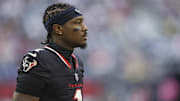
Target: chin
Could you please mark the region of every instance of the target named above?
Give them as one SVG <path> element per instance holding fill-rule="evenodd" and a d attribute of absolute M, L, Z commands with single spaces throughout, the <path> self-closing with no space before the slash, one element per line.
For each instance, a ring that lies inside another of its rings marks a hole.
<path fill-rule="evenodd" d="M 85 44 L 78 46 L 82 49 L 86 49 L 87 45 L 88 44 Z"/>

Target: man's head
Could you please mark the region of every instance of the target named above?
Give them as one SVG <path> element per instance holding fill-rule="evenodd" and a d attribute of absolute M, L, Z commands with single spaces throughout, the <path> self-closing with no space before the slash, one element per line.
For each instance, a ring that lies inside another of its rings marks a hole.
<path fill-rule="evenodd" d="M 47 40 L 46 43 L 48 43 L 50 39 L 51 40 L 55 42 L 55 43 L 62 46 L 66 48 L 72 49 L 76 47 L 80 47 L 83 48 L 86 46 L 87 34 L 87 30 L 88 30 L 85 24 L 84 23 L 84 19 L 80 11 L 71 5 L 70 4 L 58 3 L 59 4 L 54 4 L 49 6 L 45 11 L 43 18 L 43 23 L 45 27 L 48 32 Z"/>

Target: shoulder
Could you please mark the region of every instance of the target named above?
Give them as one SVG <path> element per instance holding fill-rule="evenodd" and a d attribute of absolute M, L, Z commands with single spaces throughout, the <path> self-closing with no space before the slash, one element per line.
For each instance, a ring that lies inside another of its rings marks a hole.
<path fill-rule="evenodd" d="M 38 49 L 31 50 L 26 53 L 23 57 L 21 62 L 19 70 L 23 72 L 29 72 L 31 69 L 39 67 L 38 68 L 38 69 L 42 68 L 42 64 L 43 66 L 45 62 L 44 59 L 45 61 L 44 57 L 45 58 L 47 54 L 46 55 L 46 50 L 42 48 L 38 48 Z"/>

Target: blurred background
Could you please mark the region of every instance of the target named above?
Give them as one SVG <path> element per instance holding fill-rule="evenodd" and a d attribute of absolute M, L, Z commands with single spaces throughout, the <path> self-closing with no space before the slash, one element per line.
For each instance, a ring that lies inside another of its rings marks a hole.
<path fill-rule="evenodd" d="M 0 47 L 1 45 L 0 54 L 0 101 L 11 101 L 12 96 L 16 83 L 17 69 L 24 54 L 29 50 L 40 47 L 44 47 L 39 43 L 45 40 L 47 34 L 42 23 L 42 18 L 44 11 L 48 5 L 61 1 L 73 4 L 83 12 L 85 18 L 85 22 L 89 28 L 88 35 L 88 47 L 84 50 L 78 49 L 74 52 L 85 62 L 85 75 L 84 100 L 87 101 L 180 101 L 180 22 L 180 0 L 0 0 Z"/>

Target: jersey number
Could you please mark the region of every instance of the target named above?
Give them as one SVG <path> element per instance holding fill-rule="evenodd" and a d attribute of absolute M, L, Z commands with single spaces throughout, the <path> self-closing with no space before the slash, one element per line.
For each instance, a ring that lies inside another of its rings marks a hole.
<path fill-rule="evenodd" d="M 82 94 L 81 89 L 76 89 L 74 96 L 74 100 L 81 101 L 82 101 Z"/>

